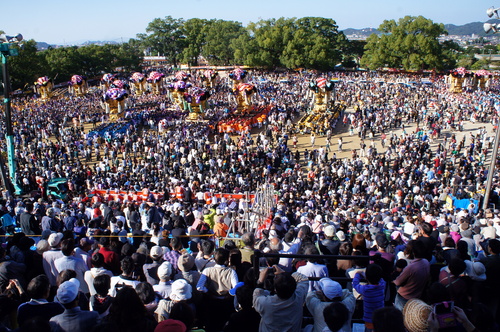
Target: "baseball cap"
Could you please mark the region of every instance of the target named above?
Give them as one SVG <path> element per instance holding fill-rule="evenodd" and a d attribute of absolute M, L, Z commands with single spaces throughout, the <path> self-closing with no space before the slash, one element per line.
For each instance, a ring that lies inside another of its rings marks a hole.
<path fill-rule="evenodd" d="M 62 239 L 63 238 L 63 234 L 61 233 L 52 233 L 48 238 L 48 243 L 51 247 L 55 247 L 58 246 Z"/>
<path fill-rule="evenodd" d="M 58 301 L 62 304 L 66 304 L 70 303 L 75 300 L 77 296 L 79 291 L 80 283 L 76 278 L 72 278 L 68 281 L 66 281 L 62 283 L 59 287 L 57 291 L 57 297 Z"/>
<path fill-rule="evenodd" d="M 320 288 L 326 297 L 331 300 L 331 299 L 342 296 L 342 288 L 340 284 L 339 283 L 328 278 L 321 278 L 319 282 Z"/>
<path fill-rule="evenodd" d="M 324 232 L 325 236 L 329 237 L 333 237 L 335 233 L 335 227 L 331 225 L 329 225 L 324 228 Z"/>
<path fill-rule="evenodd" d="M 150 256 L 154 259 L 156 259 L 162 256 L 163 256 L 163 251 L 161 247 L 159 246 L 153 246 L 150 251 Z"/>

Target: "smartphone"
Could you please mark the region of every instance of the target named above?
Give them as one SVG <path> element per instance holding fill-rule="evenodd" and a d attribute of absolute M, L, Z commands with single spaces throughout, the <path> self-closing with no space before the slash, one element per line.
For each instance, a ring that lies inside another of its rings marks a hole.
<path fill-rule="evenodd" d="M 447 301 L 439 303 L 433 305 L 433 311 L 439 323 L 439 327 L 442 328 L 455 327 L 457 324 L 455 316 L 453 312 L 454 302 L 452 301 Z"/>
<path fill-rule="evenodd" d="M 453 313 L 453 309 L 454 303 L 453 301 L 447 301 L 439 303 L 433 305 L 433 312 L 437 315 L 452 313 Z"/>

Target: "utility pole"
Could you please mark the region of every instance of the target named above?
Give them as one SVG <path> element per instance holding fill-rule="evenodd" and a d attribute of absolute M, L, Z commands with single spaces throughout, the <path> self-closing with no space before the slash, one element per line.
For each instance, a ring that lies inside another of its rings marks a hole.
<path fill-rule="evenodd" d="M 16 179 L 16 170 L 15 159 L 14 140 L 11 113 L 11 94 L 10 79 L 8 69 L 8 56 L 18 56 L 18 50 L 11 47 L 12 44 L 20 42 L 23 38 L 21 34 L 13 37 L 2 34 L 0 37 L 0 53 L 2 64 L 4 95 L 4 100 L 3 100 L 5 116 L 6 136 L 5 135 L 7 150 L 7 155 L 10 181 L 14 189 L 16 195 L 20 195 L 22 191 L 18 185 Z"/>

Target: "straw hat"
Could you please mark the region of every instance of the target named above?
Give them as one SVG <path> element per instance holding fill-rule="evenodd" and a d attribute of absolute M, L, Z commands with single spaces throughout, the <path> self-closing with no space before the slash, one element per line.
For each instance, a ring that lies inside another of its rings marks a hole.
<path fill-rule="evenodd" d="M 409 332 L 426 332 L 428 328 L 428 317 L 431 312 L 431 306 L 427 304 L 421 300 L 417 299 L 410 299 L 404 307 L 403 312 L 404 320 L 404 324 L 406 328 Z"/>

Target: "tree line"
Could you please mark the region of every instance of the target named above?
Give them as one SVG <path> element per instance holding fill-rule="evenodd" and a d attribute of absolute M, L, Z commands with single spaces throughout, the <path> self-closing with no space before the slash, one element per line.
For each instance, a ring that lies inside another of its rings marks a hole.
<path fill-rule="evenodd" d="M 19 56 L 9 59 L 13 88 L 20 88 L 33 83 L 39 76 L 49 76 L 57 82 L 68 81 L 73 74 L 96 76 L 119 69 L 126 72 L 141 70 L 141 64 L 144 54 L 165 56 L 168 62 L 175 67 L 181 64 L 197 66 L 202 60 L 210 65 L 242 65 L 270 69 L 280 68 L 295 69 L 300 68 L 330 71 L 340 64 L 350 68 L 360 66 L 370 69 L 375 69 L 387 67 L 408 70 L 434 69 L 440 71 L 454 68 L 458 65 L 485 67 L 486 63 L 475 61 L 472 52 L 451 41 L 440 43 L 437 38 L 448 33 L 443 25 L 422 17 L 407 16 L 398 20 L 385 20 L 378 29 L 382 34 L 369 36 L 366 41 L 348 40 L 333 19 L 318 17 L 268 19 L 249 23 L 245 28 L 240 22 L 215 19 L 210 20 L 195 18 L 186 20 L 167 16 L 163 18 L 157 18 L 150 22 L 144 32 L 125 43 L 114 45 L 51 48 L 41 51 L 36 51 L 36 43 L 32 40 L 24 43 Z"/>

